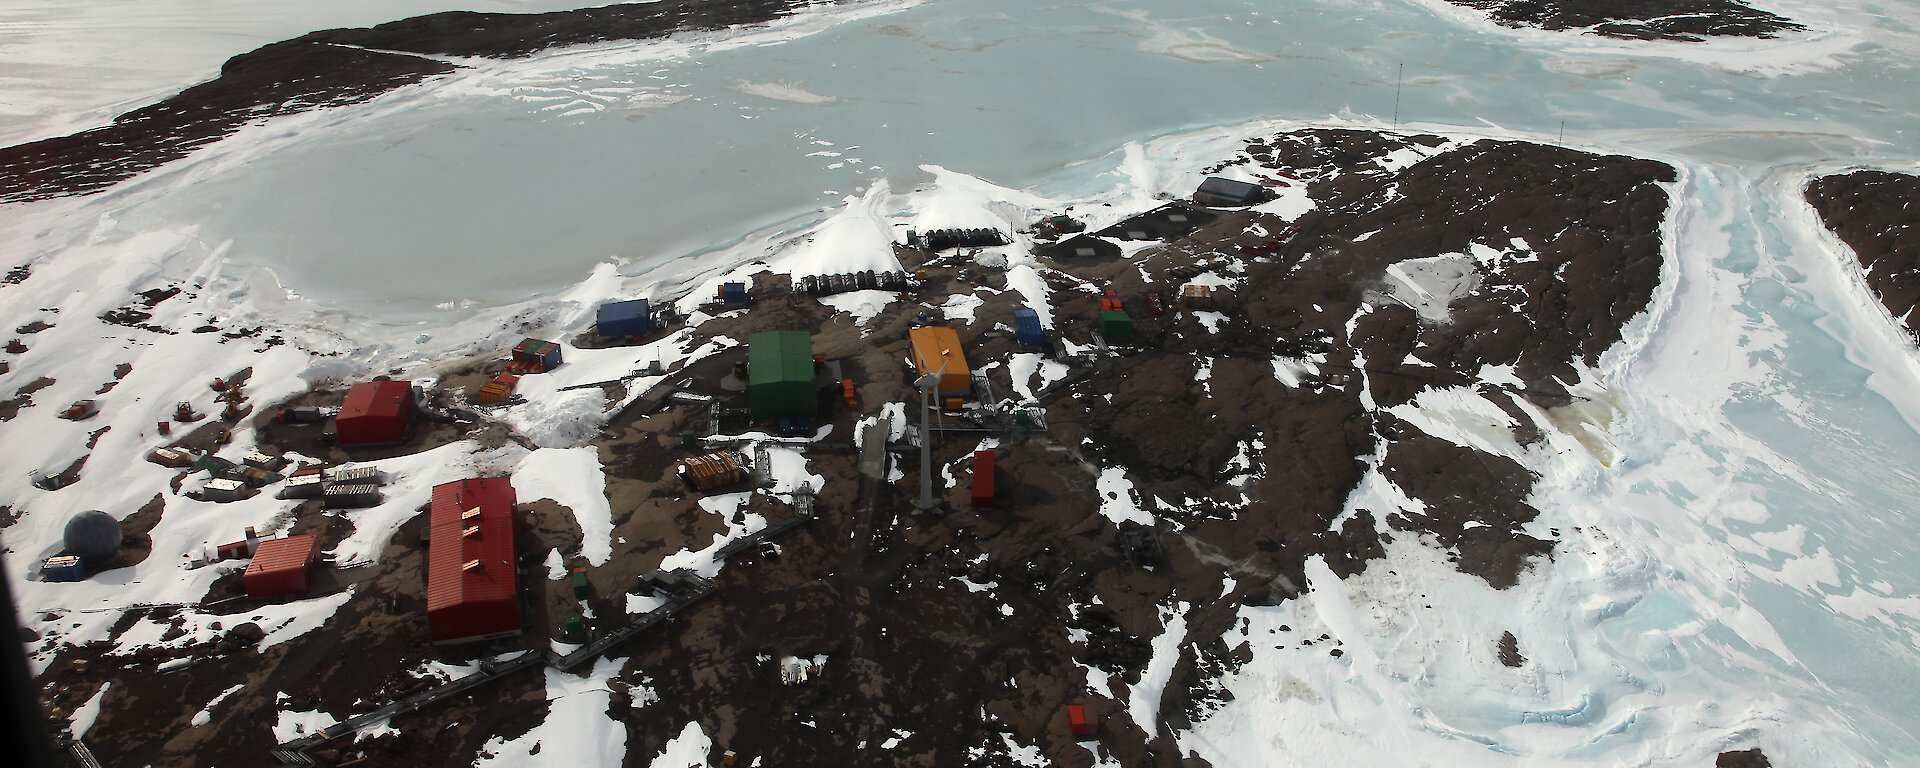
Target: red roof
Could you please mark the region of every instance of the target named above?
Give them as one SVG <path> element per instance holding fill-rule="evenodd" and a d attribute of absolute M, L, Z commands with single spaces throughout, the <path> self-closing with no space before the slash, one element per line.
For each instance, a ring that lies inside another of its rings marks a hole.
<path fill-rule="evenodd" d="M 513 508 L 516 498 L 509 478 L 497 477 L 456 481 L 434 486 L 431 506 L 427 585 L 427 607 L 434 641 L 438 642 L 519 629 L 515 565 Z M 478 514 L 467 518 L 468 511 L 478 509 Z M 469 568 L 466 564 L 477 561 L 479 565 Z"/>
<path fill-rule="evenodd" d="M 1088 718 L 1082 705 L 1069 705 L 1067 712 L 1071 735 L 1078 737 L 1083 737 L 1096 735 L 1096 729 L 1094 723 Z"/>
<path fill-rule="evenodd" d="M 336 417 L 337 439 L 342 445 L 399 442 L 404 438 L 405 429 L 414 412 L 414 400 L 412 387 L 408 382 L 387 380 L 355 384 L 350 390 L 341 410 Z"/>
<path fill-rule="evenodd" d="M 244 574 L 244 580 L 248 595 L 263 596 L 304 593 L 308 590 L 311 571 L 319 556 L 319 539 L 312 534 L 260 541 Z"/>
<path fill-rule="evenodd" d="M 339 418 L 351 418 L 361 416 L 371 416 L 391 418 L 404 415 L 412 398 L 412 388 L 407 382 L 387 380 L 357 383 L 352 387 L 339 414 Z"/>

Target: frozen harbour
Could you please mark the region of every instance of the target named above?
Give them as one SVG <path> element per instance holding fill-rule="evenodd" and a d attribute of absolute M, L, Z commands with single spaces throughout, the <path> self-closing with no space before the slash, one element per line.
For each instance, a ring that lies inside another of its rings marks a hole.
<path fill-rule="evenodd" d="M 1653 306 L 1579 386 L 1593 429 L 1518 459 L 1539 473 L 1537 529 L 1559 544 L 1518 586 L 1499 592 L 1452 570 L 1436 550 L 1403 539 L 1368 573 L 1342 582 L 1320 566 L 1307 595 L 1272 608 L 1246 607 L 1227 644 L 1248 641 L 1254 661 L 1224 681 L 1235 697 L 1175 740 L 1217 764 L 1707 765 L 1720 750 L 1760 745 L 1779 765 L 1898 765 L 1920 745 L 1920 576 L 1906 564 L 1920 467 L 1920 370 L 1909 343 L 1859 284 L 1849 253 L 1821 227 L 1799 193 L 1810 176 L 1857 166 L 1920 169 L 1920 140 L 1904 135 L 1918 106 L 1903 74 L 1920 65 L 1920 6 L 1897 2 L 1871 12 L 1790 2 L 1763 4 L 1811 28 L 1775 41 L 1638 44 L 1498 28 L 1441 2 L 1272 4 L 1235 0 L 1094 7 L 1004 0 L 858 3 L 812 10 L 765 27 L 492 61 L 352 107 L 277 118 L 100 195 L 9 206 L 0 252 L 32 268 L 31 299 L 0 302 L 6 328 L 55 317 L 33 345 L 85 353 L 23 357 L 5 379 L 11 389 L 43 375 L 59 382 L 34 396 L 41 405 L 88 397 L 118 363 L 130 363 L 89 466 L 127 467 L 54 494 L 28 487 L 26 469 L 60 467 L 88 451 L 40 406 L 0 426 L 11 454 L 0 488 L 22 519 L 6 531 L 10 572 L 29 627 L 40 610 L 196 599 L 215 572 L 182 578 L 173 558 L 243 519 L 266 524 L 272 504 L 170 510 L 145 564 L 88 588 L 25 581 L 71 511 L 136 508 L 167 472 L 140 461 L 152 426 L 176 400 L 205 398 L 202 371 L 254 366 L 253 396 L 269 403 L 317 380 L 392 370 L 423 378 L 449 359 L 504 350 L 522 324 L 571 333 L 591 322 L 592 303 L 611 294 L 705 297 L 722 276 L 753 262 L 820 271 L 871 268 L 905 228 L 1013 224 L 1042 204 L 1075 204 L 1095 225 L 1193 188 L 1198 169 L 1252 136 L 1296 126 L 1331 125 L 1519 138 L 1653 158 L 1678 166 L 1662 282 Z M 105 337 L 89 320 L 168 280 L 194 287 L 150 322 L 169 328 L 262 326 L 290 342 L 264 351 L 208 333 Z M 62 102 L 42 78 L 0 81 L 9 100 L 53 126 L 202 77 L 186 67 L 177 83 L 145 82 L 87 105 Z M 461 458 L 498 467 L 549 466 L 591 485 L 595 471 L 563 452 L 580 434 L 556 430 L 535 454 Z M 371 553 L 432 480 L 422 475 L 369 515 L 347 556 Z M 564 737 L 562 713 L 603 708 L 589 682 L 612 673 L 596 666 L 590 680 L 548 678 L 566 705 L 517 751 Z M 1420 403 L 1431 432 L 1485 436 L 1485 410 L 1439 394 Z M 331 607 L 297 602 L 263 623 L 275 641 L 316 627 Z M 636 369 L 663 351 L 635 347 L 582 359 L 577 375 Z M 536 405 L 587 431 L 604 404 L 551 392 Z M 1509 628 L 1533 663 L 1519 672 L 1500 666 L 1485 636 Z M 90 624 L 57 627 L 70 643 L 105 635 L 107 614 Z M 569 503 L 603 542 L 604 511 Z M 665 760 L 708 742 L 694 724 Z M 1285 636 L 1338 638 L 1340 657 Z M 1165 606 L 1169 632 L 1185 632 L 1179 608 Z"/>

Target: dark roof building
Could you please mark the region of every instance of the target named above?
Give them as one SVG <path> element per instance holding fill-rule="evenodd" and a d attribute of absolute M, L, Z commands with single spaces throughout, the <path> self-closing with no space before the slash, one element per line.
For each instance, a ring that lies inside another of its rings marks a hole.
<path fill-rule="evenodd" d="M 1265 194 L 1264 188 L 1257 184 L 1218 177 L 1209 177 L 1200 184 L 1193 195 L 1193 201 L 1202 205 L 1232 207 L 1252 205 L 1263 201 Z"/>
<path fill-rule="evenodd" d="M 1062 262 L 1085 260 L 1105 261 L 1122 256 L 1122 250 L 1118 244 L 1100 237 L 1084 234 L 1080 234 L 1053 244 L 1043 245 L 1036 248 L 1036 253 L 1051 260 Z"/>
<path fill-rule="evenodd" d="M 249 596 L 262 597 L 305 594 L 310 590 L 312 574 L 319 558 L 319 538 L 311 534 L 259 541 L 244 575 L 245 590 Z"/>
<path fill-rule="evenodd" d="M 1169 242 L 1186 237 L 1217 219 L 1219 215 L 1201 208 L 1169 203 L 1158 208 L 1135 215 L 1095 233 L 1101 237 L 1135 241 L 1148 240 L 1160 240 Z"/>
<path fill-rule="evenodd" d="M 415 413 L 415 401 L 412 387 L 408 382 L 387 380 L 358 383 L 351 388 L 341 410 L 335 418 L 337 443 L 343 446 L 377 445 L 403 442 Z"/>
<path fill-rule="evenodd" d="M 785 330 L 756 333 L 749 337 L 748 385 L 751 420 L 763 420 L 790 417 L 813 417 L 817 412 L 816 382 L 810 336 L 806 331 Z"/>
<path fill-rule="evenodd" d="M 473 641 L 517 633 L 521 628 L 517 591 L 514 538 L 514 516 L 515 492 L 508 477 L 460 480 L 433 487 L 431 504 L 427 583 L 427 612 L 432 642 L 437 644 Z"/>

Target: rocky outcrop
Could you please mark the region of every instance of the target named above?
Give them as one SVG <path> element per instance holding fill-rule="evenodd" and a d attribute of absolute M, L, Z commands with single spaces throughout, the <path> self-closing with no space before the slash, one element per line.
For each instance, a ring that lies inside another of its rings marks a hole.
<path fill-rule="evenodd" d="M 518 58 L 557 46 L 658 37 L 684 30 L 711 29 L 765 22 L 806 4 L 810 0 L 658 1 L 537 14 L 445 12 L 363 28 L 325 30 L 269 45 L 228 59 L 215 79 L 189 88 L 158 103 L 128 112 L 104 127 L 0 149 L 0 202 L 15 202 L 97 192 L 134 175 L 184 157 L 257 119 L 361 102 L 386 91 L 459 69 L 439 56 Z"/>
<path fill-rule="evenodd" d="M 1805 27 L 1788 19 L 1734 0 L 1447 0 L 1455 4 L 1487 12 L 1492 21 L 1509 27 L 1534 27 L 1555 31 L 1580 31 L 1614 38 L 1652 40 L 1700 41 L 1710 37 L 1738 37 L 1771 38 L 1785 31 L 1801 30 Z"/>

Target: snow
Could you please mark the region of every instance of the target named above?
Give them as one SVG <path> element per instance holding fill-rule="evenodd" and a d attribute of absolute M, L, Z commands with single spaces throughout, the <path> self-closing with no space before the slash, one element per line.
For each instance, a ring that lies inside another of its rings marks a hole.
<path fill-rule="evenodd" d="M 709 755 L 713 747 L 711 740 L 700 727 L 698 721 L 691 721 L 683 728 L 679 735 L 669 741 L 649 763 L 652 768 L 702 768 L 708 764 Z"/>
<path fill-rule="evenodd" d="M 893 254 L 894 239 L 890 217 L 890 186 L 885 179 L 874 182 L 863 194 L 846 196 L 837 210 L 798 241 L 782 249 L 768 262 L 775 270 L 795 275 L 848 273 L 867 270 L 896 271 L 902 268 Z"/>
<path fill-rule="evenodd" d="M 743 94 L 779 101 L 806 105 L 821 106 L 833 104 L 840 101 L 839 97 L 828 96 L 811 92 L 798 83 L 787 81 L 756 82 L 739 81 L 731 89 Z"/>
<path fill-rule="evenodd" d="M 191 718 L 190 725 L 195 727 L 211 723 L 212 710 L 234 693 L 244 688 L 245 684 L 236 684 L 226 689 L 212 699 L 198 712 Z"/>
<path fill-rule="evenodd" d="M 1488 399 L 1487 395 L 1472 387 L 1421 390 L 1411 402 L 1387 410 L 1426 433 L 1464 447 L 1519 460 L 1525 459 L 1524 450 L 1514 438 L 1513 429 L 1518 425 L 1513 418 Z"/>
<path fill-rule="evenodd" d="M 991 228 L 1006 233 L 1022 228 L 1059 203 L 1039 194 L 1000 186 L 973 175 L 950 170 L 937 165 L 919 165 L 920 170 L 933 176 L 933 181 L 914 197 L 908 210 L 912 229 L 923 232 L 938 229 L 961 228 Z"/>
<path fill-rule="evenodd" d="M 571 510 L 583 533 L 581 556 L 594 566 L 604 565 L 611 558 L 613 529 L 612 514 L 605 488 L 606 480 L 597 448 L 584 446 L 565 449 L 543 448 L 530 452 L 515 469 L 512 476 L 516 496 L 522 503 L 547 498 Z"/>
<path fill-rule="evenodd" d="M 727 527 L 726 531 L 715 535 L 709 545 L 696 551 L 683 549 L 664 558 L 660 566 L 663 570 L 690 569 L 707 578 L 717 576 L 722 564 L 716 557 L 718 550 L 734 540 L 766 525 L 766 518 L 756 513 L 748 513 L 743 516 L 743 522 L 737 524 L 732 521 L 735 512 L 747 503 L 751 496 L 751 491 L 706 496 L 697 502 L 700 508 L 714 515 Z"/>
<path fill-rule="evenodd" d="M 1096 489 L 1101 498 L 1100 514 L 1117 524 L 1123 522 L 1133 522 L 1151 526 L 1155 522 L 1151 515 L 1138 507 L 1132 483 L 1125 478 L 1125 469 L 1113 467 L 1103 469 L 1096 482 Z"/>
<path fill-rule="evenodd" d="M 1275 199 L 1253 207 L 1251 210 L 1277 216 L 1288 221 L 1293 221 L 1318 207 L 1307 193 L 1306 184 L 1296 183 L 1268 188 L 1276 194 Z"/>
<path fill-rule="evenodd" d="M 1467 257 L 1459 255 L 1444 255 L 1432 257 L 1406 260 L 1389 265 L 1385 270 L 1394 298 L 1416 311 L 1421 318 L 1430 322 L 1443 323 L 1450 319 L 1449 309 L 1452 302 L 1472 293 L 1479 286 L 1479 278 L 1472 268 L 1472 261 Z"/>
<path fill-rule="evenodd" d="M 803 484 L 810 485 L 813 491 L 818 493 L 825 487 L 826 479 L 823 475 L 810 473 L 807 469 L 807 455 L 798 448 L 785 443 L 772 443 L 767 446 L 770 465 L 766 471 L 773 485 L 767 489 L 769 493 L 785 495 L 795 491 Z"/>
<path fill-rule="evenodd" d="M 665 599 L 655 596 L 644 596 L 636 594 L 626 594 L 624 611 L 629 615 L 640 615 L 656 609 L 662 606 L 666 603 Z"/>
<path fill-rule="evenodd" d="M 1316 364 L 1311 361 L 1293 358 L 1275 358 L 1272 362 L 1275 378 L 1288 387 L 1298 387 L 1305 376 L 1317 376 L 1319 372 Z"/>
<path fill-rule="evenodd" d="M 69 719 L 69 730 L 75 739 L 83 738 L 98 716 L 102 702 L 112 683 L 104 681 L 98 691 L 85 702 L 74 710 Z"/>
<path fill-rule="evenodd" d="M 963 320 L 970 326 L 975 320 L 974 313 L 975 309 L 985 302 L 983 298 L 970 293 L 958 293 L 950 296 L 941 308 L 948 321 Z"/>
<path fill-rule="evenodd" d="M 326 624 L 337 610 L 348 602 L 354 592 L 354 588 L 350 587 L 335 594 L 313 597 L 277 606 L 266 606 L 261 609 L 262 613 L 282 615 L 278 620 L 262 620 L 257 613 L 253 620 L 267 632 L 258 645 L 258 649 L 262 651 L 284 642 L 297 638 Z"/>
<path fill-rule="evenodd" d="M 1163 631 L 1150 642 L 1152 654 L 1146 667 L 1141 671 L 1140 680 L 1129 689 L 1127 711 L 1135 723 L 1150 734 L 1161 734 L 1160 703 L 1175 666 L 1178 662 L 1186 636 L 1186 615 L 1190 606 L 1183 602 L 1168 610 L 1163 610 L 1162 618 L 1164 625 Z"/>
<path fill-rule="evenodd" d="M 1024 298 L 1023 306 L 1034 310 L 1043 328 L 1054 328 L 1052 309 L 1048 296 L 1048 287 L 1029 257 L 1011 264 L 1005 275 L 1008 288 L 1020 294 Z"/>
<path fill-rule="evenodd" d="M 338 719 L 322 711 L 306 711 L 278 710 L 272 730 L 275 742 L 283 743 L 324 729 L 338 722 Z M 287 695 L 282 693 L 278 696 L 283 702 Z"/>
<path fill-rule="evenodd" d="M 1070 371 L 1065 364 L 1047 359 L 1041 353 L 1012 353 L 1008 361 L 1011 386 L 1022 403 L 1037 402 L 1035 392 L 1066 376 Z M 1039 381 L 1033 381 L 1037 375 Z"/>
<path fill-rule="evenodd" d="M 851 315 L 855 324 L 865 326 L 868 321 L 879 315 L 899 297 L 895 294 L 887 291 L 869 289 L 819 297 L 820 302 L 838 311 Z"/>
<path fill-rule="evenodd" d="M 548 711 L 546 719 L 527 733 L 510 740 L 497 737 L 488 740 L 482 751 L 493 756 L 480 758 L 475 765 L 508 768 L 518 766 L 573 765 L 617 765 L 625 757 L 627 730 L 625 724 L 611 717 L 608 710 L 610 699 L 609 684 L 620 672 L 627 659 L 602 657 L 585 675 L 576 675 L 550 667 L 545 670 Z"/>

